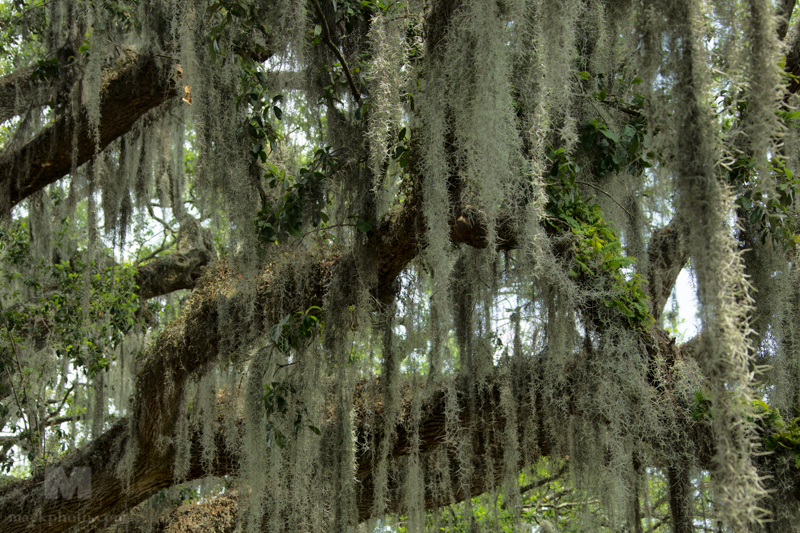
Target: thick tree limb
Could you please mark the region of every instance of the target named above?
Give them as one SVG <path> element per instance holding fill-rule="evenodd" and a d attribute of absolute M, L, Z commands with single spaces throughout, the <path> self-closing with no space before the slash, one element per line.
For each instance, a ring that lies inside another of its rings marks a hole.
<path fill-rule="evenodd" d="M 44 492 L 44 472 L 26 481 L 0 488 L 0 525 L 5 532 L 27 531 L 30 526 L 41 532 L 61 531 L 88 520 L 89 531 L 110 525 L 119 515 L 160 490 L 173 484 L 174 449 L 171 444 L 160 448 L 151 440 L 138 440 L 140 453 L 132 466 L 129 484 L 119 477 L 114 467 L 121 461 L 137 425 L 140 432 L 152 429 L 150 424 L 132 424 L 125 418 L 87 447 L 59 464 L 68 471 L 78 466 L 91 468 L 92 496 L 87 499 L 46 499 Z M 479 404 L 484 407 L 470 420 L 467 408 L 461 410 L 460 424 L 479 437 L 476 445 L 478 453 L 502 454 L 502 448 L 497 445 L 505 424 L 499 412 L 498 387 L 492 386 L 480 392 Z M 238 473 L 239 457 L 237 451 L 228 448 L 222 432 L 217 435 L 217 456 L 208 471 L 201 464 L 202 447 L 200 434 L 195 434 L 192 441 L 191 466 L 186 480 L 197 479 L 211 475 L 220 476 Z M 429 400 L 423 410 L 427 414 L 420 424 L 420 451 L 425 454 L 443 445 L 445 430 L 444 392 L 438 392 Z M 372 508 L 372 455 L 362 451 L 357 457 L 356 474 L 359 484 L 357 507 L 362 521 L 370 517 Z M 474 496 L 497 484 L 500 471 L 488 472 L 478 464 L 468 495 Z M 409 430 L 401 425 L 397 429 L 397 437 L 391 457 L 395 460 L 409 453 Z M 402 500 L 400 487 L 394 483 L 390 488 L 389 510 L 397 510 Z M 382 435 L 369 435 L 374 425 L 364 424 L 363 416 L 357 430 L 361 437 L 379 443 Z M 427 493 L 426 506 L 432 508 L 452 502 Z M 467 495 L 460 484 L 452 489 L 455 501 L 462 501 Z M 323 430 L 323 436 L 319 441 L 320 449 L 330 449 L 331 444 L 325 441 L 333 432 Z M 549 450 L 546 440 L 541 440 L 538 448 L 542 452 Z M 459 466 L 451 453 L 451 467 L 455 473 Z M 158 402 L 151 390 L 145 402 Z M 167 426 L 166 419 L 149 410 Z M 498 422 L 492 427 L 485 426 L 491 419 Z M 490 446 L 482 439 L 489 435 Z M 502 465 L 502 461 L 496 460 L 493 464 Z"/>
<path fill-rule="evenodd" d="M 501 468 L 502 446 L 498 446 L 505 423 L 499 412 L 499 387 L 492 386 L 479 393 L 478 403 L 483 407 L 471 420 L 465 405 L 461 411 L 460 422 L 463 428 L 476 436 L 477 453 L 491 453 L 495 458 L 496 471 L 486 471 L 486 463 L 478 464 L 467 494 L 460 482 L 456 482 L 446 496 L 427 492 L 425 506 L 430 509 L 464 500 L 468 496 L 475 496 L 498 484 Z M 158 457 L 149 449 L 149 462 L 160 462 L 167 467 L 157 472 L 166 478 L 160 484 L 154 481 L 156 472 L 150 467 L 151 476 L 134 476 L 128 495 L 120 494 L 118 498 L 110 499 L 113 490 L 101 487 L 96 491 L 103 495 L 101 503 L 107 511 L 83 523 L 74 533 L 100 530 L 108 526 L 110 531 L 138 531 L 136 520 L 130 521 L 124 517 L 115 524 L 120 515 L 120 505 L 130 507 L 161 489 L 172 485 L 171 465 L 175 462 L 172 448 Z M 238 475 L 239 450 L 228 448 L 222 431 L 216 437 L 217 456 L 209 471 L 204 469 L 201 462 L 202 447 L 200 434 L 194 434 L 191 447 L 191 465 L 186 481 L 211 476 Z M 426 414 L 420 425 L 420 452 L 425 457 L 444 446 L 445 425 L 444 392 L 440 391 L 432 396 L 423 408 Z M 363 522 L 371 517 L 373 502 L 372 472 L 374 467 L 372 454 L 362 449 L 357 456 L 356 477 L 358 484 L 357 500 L 358 518 Z M 408 428 L 401 424 L 397 428 L 397 438 L 391 454 L 392 460 L 399 460 L 410 452 Z M 379 443 L 383 435 L 371 435 L 376 423 L 366 424 L 362 412 L 358 411 L 357 438 Z M 189 512 L 202 512 L 202 508 L 191 507 L 192 511 L 185 509 L 177 510 L 157 526 L 156 531 L 173 531 L 169 524 L 178 525 Z M 402 479 L 391 479 L 388 506 L 389 511 L 397 511 L 402 503 Z M 443 455 L 455 481 L 459 479 L 457 473 L 460 467 L 453 449 Z M 115 427 L 120 427 L 118 439 L 113 445 L 122 450 L 123 440 L 130 439 L 124 420 Z M 63 518 L 74 517 L 79 520 L 94 511 L 84 508 L 74 514 L 59 509 Z M 229 508 L 228 519 L 238 513 L 238 501 L 223 499 L 222 504 Z M 97 481 L 119 487 L 119 482 L 93 475 L 93 501 Z M 319 440 L 320 449 L 329 450 L 331 445 L 327 440 L 332 433 L 323 429 L 323 435 Z M 538 444 L 540 454 L 546 454 L 550 449 L 542 430 Z M 225 519 L 225 527 L 220 531 L 233 532 L 236 521 Z M 243 432 L 242 420 L 236 426 Z M 0 506 L 3 500 L 3 492 L 0 488 Z M 142 461 L 137 467 L 146 467 L 146 462 Z M 46 526 L 39 531 L 53 531 Z M 136 495 L 136 502 L 132 501 L 131 493 Z M 120 525 L 133 528 L 120 530 Z M 491 426 L 486 425 L 492 420 L 497 422 Z M 220 503 L 211 503 L 215 509 Z M 303 438 L 316 438 L 310 435 Z M 224 416 L 224 410 L 218 414 Z"/>
<path fill-rule="evenodd" d="M 114 140 L 128 131 L 143 114 L 176 95 L 175 81 L 168 73 L 169 65 L 164 65 L 153 56 L 136 56 L 109 70 L 104 75 L 104 84 L 101 90 L 99 141 L 96 145 L 85 111 L 80 114 L 80 120 L 76 124 L 70 116 L 62 116 L 26 144 L 0 157 L 0 191 L 6 190 L 8 204 L 0 207 L 8 210 L 35 192 L 65 176 L 74 165 L 79 166 L 87 161 Z M 77 151 L 73 162 L 73 141 L 77 137 Z"/>
<path fill-rule="evenodd" d="M 64 467 L 87 466 L 92 470 L 93 496 L 86 500 L 44 500 L 43 475 L 0 488 L 0 528 L 5 532 L 22 531 L 33 525 L 42 532 L 62 531 L 71 525 L 98 517 L 118 515 L 173 482 L 174 449 L 162 442 L 174 434 L 183 392 L 189 379 L 203 373 L 222 351 L 238 348 L 227 345 L 218 326 L 219 309 L 227 308 L 228 324 L 242 324 L 241 334 L 234 335 L 240 348 L 249 346 L 259 331 L 252 331 L 283 312 L 276 308 L 278 297 L 272 293 L 273 276 L 281 275 L 277 266 L 265 272 L 258 284 L 255 314 L 238 316 L 240 295 L 231 295 L 230 275 L 221 267 L 209 272 L 195 291 L 182 316 L 158 338 L 143 363 L 136 382 L 136 393 L 129 417 L 91 443 L 89 447 L 61 463 Z M 419 252 L 419 214 L 412 194 L 398 212 L 369 234 L 377 265 L 379 294 L 392 286 L 397 275 Z M 332 278 L 346 279 L 352 260 L 349 256 L 320 258 L 307 273 L 308 280 L 303 286 L 304 308 L 321 301 Z M 441 446 L 444 432 L 443 394 L 435 393 L 430 399 L 420 429 L 423 451 Z M 356 475 L 360 481 L 359 515 L 363 520 L 371 511 L 372 458 L 359 455 Z M 199 445 L 194 445 L 190 479 L 212 474 L 221 475 L 233 472 L 238 459 L 222 447 L 211 473 L 199 467 Z M 494 432 L 502 431 L 504 421 L 491 397 L 497 392 L 492 386 L 480 393 L 490 395 L 477 403 L 492 412 L 477 411 L 477 418 L 461 420 L 473 429 L 490 420 L 495 421 Z M 139 451 L 130 470 L 129 484 L 122 481 L 115 470 L 122 459 L 128 442 L 136 442 Z M 477 470 L 469 493 L 476 494 L 493 485 L 497 474 Z M 666 335 L 655 336 L 654 348 L 670 355 L 664 358 L 669 362 L 680 356 Z M 397 458 L 409 453 L 409 437 L 403 427 L 399 427 L 392 457 Z M 491 437 L 487 453 L 503 453 L 498 443 L 503 439 Z M 546 453 L 550 445 L 544 440 L 538 443 L 539 453 Z M 443 503 L 430 495 L 426 504 L 432 507 Z M 461 487 L 453 492 L 455 498 L 468 497 Z M 388 509 L 396 509 L 400 500 L 391 500 Z M 526 420 L 530 414 L 520 413 L 517 419 Z M 469 409 L 462 409 L 462 416 L 468 416 Z M 471 228 L 482 231 L 477 223 Z M 369 436 L 379 440 L 381 435 Z M 476 435 L 488 434 L 479 430 Z"/>
<path fill-rule="evenodd" d="M 34 68 L 22 68 L 0 79 L 0 123 L 4 122 L 31 108 L 44 105 L 52 98 L 52 92 L 48 84 L 33 78 Z"/>
<path fill-rule="evenodd" d="M 140 298 L 144 300 L 163 295 L 182 289 L 193 289 L 202 274 L 205 267 L 211 262 L 213 255 L 213 240 L 209 231 L 201 227 L 198 221 L 189 216 L 184 216 L 177 237 L 177 251 L 149 262 L 137 268 L 136 281 Z"/>
<path fill-rule="evenodd" d="M 162 296 L 180 290 L 194 288 L 203 271 L 203 267 L 209 264 L 211 257 L 209 250 L 196 248 L 185 251 L 178 251 L 156 259 L 138 268 L 136 276 L 136 282 L 139 288 L 137 292 L 144 301 L 158 296 Z"/>

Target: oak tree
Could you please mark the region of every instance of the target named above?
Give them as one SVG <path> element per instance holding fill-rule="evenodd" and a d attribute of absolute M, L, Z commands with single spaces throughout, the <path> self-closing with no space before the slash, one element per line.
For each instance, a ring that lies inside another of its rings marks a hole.
<path fill-rule="evenodd" d="M 791 531 L 800 518 L 800 281 L 798 272 L 800 161 L 800 25 L 793 0 L 405 0 L 152 0 L 34 0 L 0 5 L 0 274 L 0 461 L 8 475 L 0 485 L 0 531 L 167 531 L 196 525 L 228 531 L 353 531 L 360 527 L 476 529 L 472 497 L 493 494 L 494 527 L 618 531 Z M 675 285 L 684 270 L 694 277 L 699 335 L 677 340 Z M 531 505 L 529 492 L 561 478 L 578 502 Z M 173 508 L 185 490 L 199 485 L 220 487 L 202 502 Z M 462 501 L 466 519 L 435 512 Z M 575 508 L 566 521 L 545 510 Z"/>

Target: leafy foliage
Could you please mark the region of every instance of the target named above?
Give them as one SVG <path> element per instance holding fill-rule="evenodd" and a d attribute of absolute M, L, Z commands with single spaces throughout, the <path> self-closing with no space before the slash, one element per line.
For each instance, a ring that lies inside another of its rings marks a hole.
<path fill-rule="evenodd" d="M 286 315 L 276 324 L 272 326 L 270 337 L 273 344 L 279 351 L 288 356 L 291 356 L 291 350 L 301 350 L 308 341 L 312 339 L 317 332 L 320 325 L 318 315 L 322 308 L 313 305 L 304 312 L 299 311 L 293 315 Z"/>
<path fill-rule="evenodd" d="M 92 375 L 108 366 L 110 354 L 138 324 L 141 328 L 138 297 L 135 292 L 135 269 L 128 266 L 112 266 L 98 268 L 97 261 L 85 261 L 79 254 L 51 265 L 31 254 L 29 234 L 25 223 L 18 223 L 8 230 L 0 228 L 0 253 L 5 252 L 2 285 L 5 300 L 15 302 L 23 293 L 20 288 L 40 290 L 45 289 L 44 296 L 31 299 L 25 306 L 3 304 L 3 326 L 5 335 L 36 338 L 51 335 L 59 341 L 53 348 L 57 357 L 68 359 L 87 374 Z"/>
<path fill-rule="evenodd" d="M 291 425 L 291 436 L 296 437 L 303 426 L 303 418 L 309 418 L 308 406 L 303 403 L 292 405 L 297 402 L 296 397 L 298 391 L 292 384 L 276 381 L 265 385 L 266 391 L 263 397 L 264 406 L 268 421 L 265 426 L 266 432 L 267 446 L 270 447 L 274 444 L 280 448 L 286 447 L 290 437 L 279 429 L 279 425 L 275 420 L 276 416 L 284 417 L 292 411 L 296 413 Z M 310 424 L 305 424 L 307 428 L 317 435 L 321 434 L 320 429 Z"/>
<path fill-rule="evenodd" d="M 278 200 L 264 207 L 259 213 L 255 222 L 260 240 L 266 243 L 284 243 L 291 237 L 297 238 L 303 236 L 304 218 L 309 217 L 311 224 L 315 229 L 329 220 L 325 211 L 327 204 L 323 191 L 323 182 L 326 178 L 326 172 L 330 173 L 339 169 L 339 164 L 333 156 L 330 146 L 315 152 L 314 159 L 309 166 L 300 169 L 297 176 L 288 176 L 285 171 L 267 163 L 266 177 L 270 188 L 278 191 Z"/>
<path fill-rule="evenodd" d="M 762 440 L 765 451 L 772 452 L 778 450 L 785 450 L 791 453 L 795 459 L 795 467 L 800 469 L 800 416 L 793 417 L 790 421 L 785 421 L 777 408 L 773 407 L 761 400 L 754 401 L 755 415 L 759 424 L 763 431 Z"/>
<path fill-rule="evenodd" d="M 546 189 L 549 201 L 546 206 L 546 211 L 550 217 L 546 223 L 555 231 L 567 231 L 573 236 L 571 258 L 574 264 L 568 273 L 575 279 L 604 279 L 611 296 L 605 297 L 605 305 L 619 311 L 631 327 L 645 329 L 651 325 L 653 320 L 650 314 L 646 295 L 641 287 L 642 279 L 635 273 L 626 274 L 624 270 L 635 264 L 636 259 L 626 256 L 617 234 L 604 219 L 599 205 L 585 202 L 578 191 L 576 182 L 577 164 L 568 158 L 564 149 L 550 150 L 548 157 L 552 163 Z"/>

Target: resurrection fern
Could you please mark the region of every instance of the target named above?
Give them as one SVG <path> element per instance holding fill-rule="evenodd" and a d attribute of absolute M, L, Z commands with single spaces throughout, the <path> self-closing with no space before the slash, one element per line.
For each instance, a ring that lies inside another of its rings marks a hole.
<path fill-rule="evenodd" d="M 645 292 L 641 288 L 642 278 L 634 273 L 626 274 L 625 269 L 635 264 L 636 259 L 624 255 L 624 250 L 615 230 L 610 227 L 603 217 L 603 213 L 598 204 L 588 204 L 580 195 L 576 181 L 576 164 L 567 158 L 565 148 L 550 151 L 547 158 L 553 162 L 549 175 L 546 189 L 549 201 L 544 208 L 550 217 L 545 220 L 552 231 L 560 232 L 567 231 L 573 236 L 571 258 L 575 266 L 568 271 L 570 276 L 579 280 L 597 279 L 603 280 L 609 293 L 604 299 L 605 306 L 614 308 L 624 315 L 628 325 L 634 328 L 647 329 L 653 322 Z"/>
<path fill-rule="evenodd" d="M 754 413 L 758 426 L 762 433 L 762 440 L 765 450 L 769 451 L 784 450 L 791 453 L 794 458 L 796 468 L 800 468 L 800 417 L 794 417 L 787 421 L 783 418 L 778 409 L 760 400 L 754 400 Z"/>
<path fill-rule="evenodd" d="M 755 423 L 758 432 L 764 449 L 768 452 L 778 451 L 790 454 L 793 458 L 796 469 L 800 467 L 800 417 L 795 417 L 786 422 L 778 409 L 761 400 L 752 400 L 753 414 L 751 421 Z M 690 413 L 692 418 L 699 422 L 713 419 L 715 415 L 713 402 L 701 391 L 695 393 L 694 402 Z"/>

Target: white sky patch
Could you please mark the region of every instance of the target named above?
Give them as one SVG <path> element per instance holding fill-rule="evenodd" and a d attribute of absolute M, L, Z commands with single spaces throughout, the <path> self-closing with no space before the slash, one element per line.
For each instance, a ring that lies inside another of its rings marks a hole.
<path fill-rule="evenodd" d="M 672 296 L 677 298 L 679 317 L 677 328 L 680 335 L 678 341 L 683 342 L 687 341 L 699 333 L 698 302 L 696 294 L 696 284 L 689 268 L 684 268 L 679 275 Z"/>

